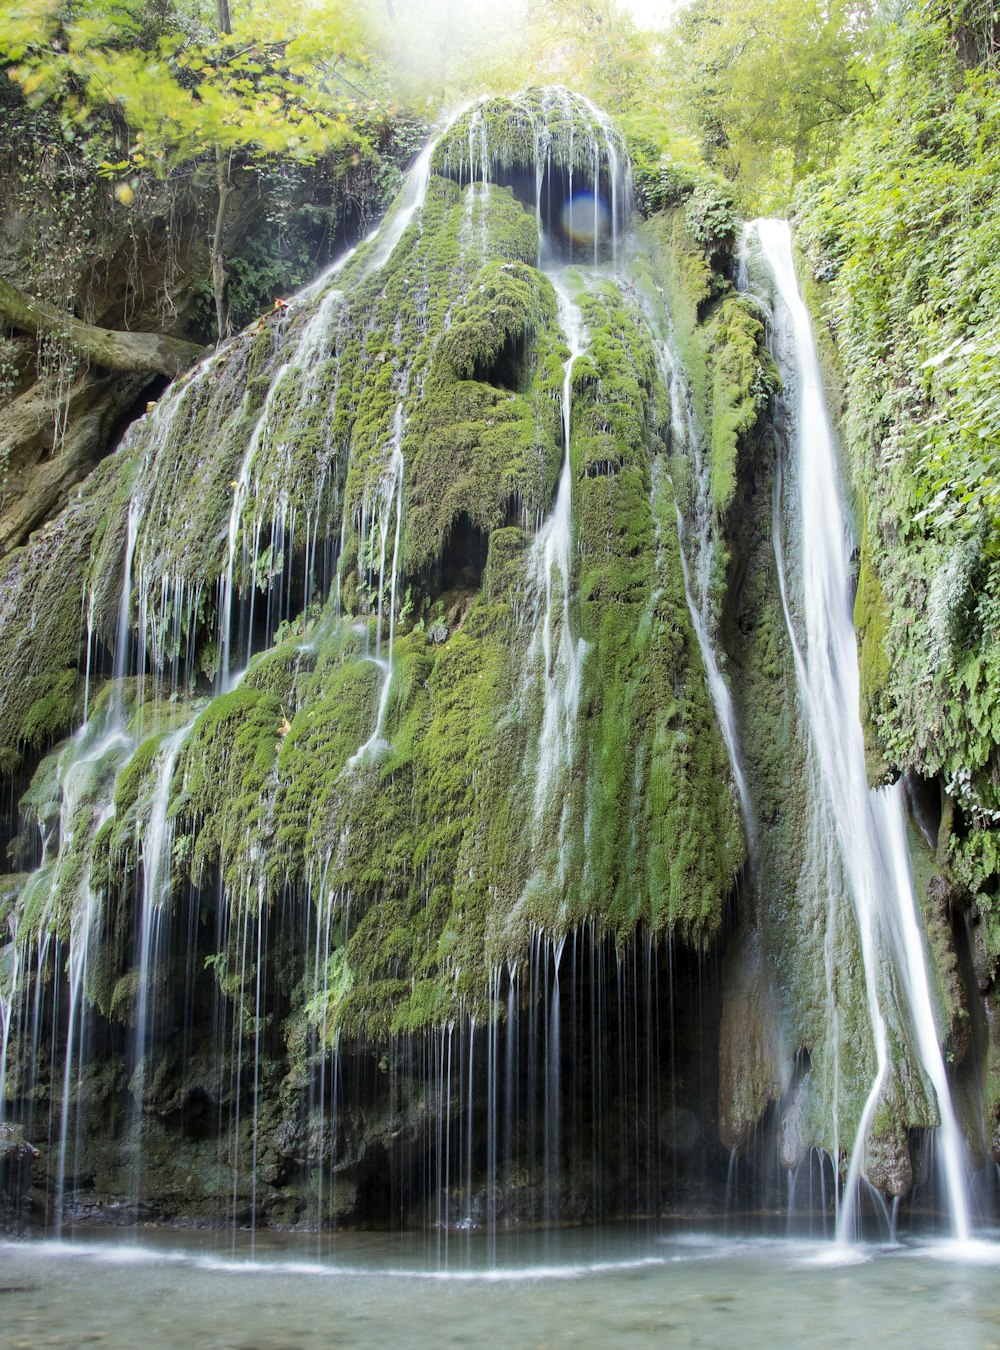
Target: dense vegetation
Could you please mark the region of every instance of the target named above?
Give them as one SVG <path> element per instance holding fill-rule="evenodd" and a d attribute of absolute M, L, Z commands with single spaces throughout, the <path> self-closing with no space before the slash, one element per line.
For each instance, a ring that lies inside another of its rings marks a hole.
<path fill-rule="evenodd" d="M 995 188 L 1000 162 L 997 20 L 991 5 L 934 3 L 917 6 L 893 35 L 883 57 L 879 100 L 852 129 L 834 166 L 801 190 L 801 220 L 813 267 L 830 288 L 827 307 L 845 380 L 846 430 L 866 519 L 857 615 L 863 641 L 862 671 L 872 771 L 876 778 L 909 769 L 944 782 L 948 817 L 942 840 L 957 881 L 979 892 L 994 954 L 1000 946 L 990 899 L 1000 868 L 995 826 L 1000 817 L 1000 650 L 996 641 L 1000 619 L 1000 403 L 996 315 L 1000 306 L 1000 219 Z"/>
<path fill-rule="evenodd" d="M 231 275 L 226 241 L 232 197 L 241 169 L 273 178 L 271 211 L 280 212 L 289 188 L 280 182 L 299 166 L 323 163 L 326 173 L 342 183 L 364 158 L 375 163 L 392 114 L 380 104 L 381 84 L 366 72 L 372 60 L 359 10 L 338 4 L 311 7 L 307 24 L 280 6 L 230 8 L 223 0 L 211 12 L 202 6 L 88 3 L 64 5 L 29 0 L 7 10 L 0 31 L 0 61 L 26 109 L 12 108 L 12 122 L 24 128 L 28 145 L 73 166 L 74 176 L 94 192 L 93 179 L 105 180 L 116 202 L 139 213 L 154 184 L 168 180 L 179 196 L 193 177 L 199 191 L 215 198 L 208 237 L 209 271 L 218 333 L 225 334 L 252 317 L 238 296 L 241 283 L 259 303 L 262 280 L 273 284 L 281 274 L 272 262 L 272 275 L 246 284 L 257 259 L 244 258 Z M 283 280 L 295 287 L 307 278 L 301 266 L 311 258 L 285 269 Z M 377 191 L 371 204 L 377 211 L 386 201 Z M 17 164 L 31 167 L 30 151 Z"/>

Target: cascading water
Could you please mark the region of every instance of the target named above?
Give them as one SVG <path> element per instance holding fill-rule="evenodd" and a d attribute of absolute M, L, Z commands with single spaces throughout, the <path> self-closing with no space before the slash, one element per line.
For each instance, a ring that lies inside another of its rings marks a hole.
<path fill-rule="evenodd" d="M 835 450 L 808 313 L 796 282 L 788 226 L 782 221 L 758 221 L 751 227 L 776 286 L 774 329 L 778 360 L 792 394 L 790 406 L 797 519 L 801 636 L 792 611 L 791 560 L 785 556 L 780 519 L 775 521 L 774 537 L 785 617 L 794 651 L 798 685 L 815 761 L 818 826 L 830 836 L 816 840 L 816 854 L 829 857 L 845 877 L 857 922 L 877 1067 L 856 1129 L 837 1232 L 841 1241 L 855 1235 L 857 1190 L 873 1119 L 884 1088 L 889 1059 L 889 1020 L 911 1025 L 921 1065 L 933 1085 L 941 1121 L 939 1140 L 954 1236 L 967 1238 L 969 1229 L 961 1144 L 934 1018 L 925 954 L 917 920 L 899 789 L 872 791 L 868 787 L 860 716 L 857 649 L 850 609 L 850 540 Z M 838 878 L 830 874 L 828 895 L 836 895 Z"/>
<path fill-rule="evenodd" d="M 352 767 L 363 759 L 365 755 L 383 744 L 382 735 L 393 676 L 393 652 L 397 607 L 397 592 L 400 575 L 400 538 L 403 510 L 403 490 L 405 466 L 402 450 L 403 430 L 403 402 L 399 401 L 395 410 L 387 464 L 375 488 L 374 503 L 364 502 L 361 513 L 359 558 L 363 560 L 363 570 L 377 572 L 376 623 L 374 661 L 382 675 L 375 723 L 371 734 L 349 761 Z M 387 559 L 389 568 L 388 591 L 386 595 L 386 573 Z M 376 569 L 373 554 L 377 548 L 378 562 Z M 387 620 L 387 632 L 382 626 Z M 381 651 L 385 639 L 385 654 Z"/>
<path fill-rule="evenodd" d="M 136 1215 L 327 1230 L 341 1223 L 427 1224 L 443 1254 L 455 1229 L 614 1215 L 653 1216 L 723 1190 L 726 1163 L 712 1139 L 725 908 L 744 855 L 731 769 L 751 841 L 754 817 L 729 690 L 717 655 L 709 472 L 679 361 L 649 331 L 670 332 L 667 315 L 643 317 L 631 284 L 616 272 L 630 209 L 628 156 L 616 130 L 588 101 L 556 89 L 469 109 L 422 155 L 383 230 L 169 392 L 122 449 L 133 500 L 99 482 L 73 615 L 84 631 L 84 730 L 42 763 L 26 798 L 18 846 L 33 872 L 12 882 L 14 941 L 0 968 L 0 1112 L 9 1095 L 29 1130 L 59 1143 L 55 1210 L 98 1212 L 104 1195 Z M 675 509 L 662 437 L 667 418 L 694 492 L 683 517 Z M 78 788 L 70 765 L 93 768 L 97 787 Z"/>
<path fill-rule="evenodd" d="M 235 567 L 241 531 L 246 532 L 245 510 L 251 494 L 253 469 L 262 445 L 271 431 L 272 408 L 284 390 L 285 379 L 290 374 L 304 375 L 298 396 L 299 407 L 306 405 L 315 393 L 313 373 L 329 341 L 330 332 L 343 297 L 339 290 L 333 288 L 327 291 L 306 323 L 287 360 L 282 364 L 269 387 L 267 396 L 248 442 L 237 476 L 232 485 L 233 497 L 229 520 L 226 568 L 221 580 L 220 631 L 221 657 L 218 676 L 220 693 L 232 688 L 234 675 L 231 656 Z M 255 540 L 252 555 L 255 567 L 259 553 L 259 520 L 249 534 Z M 249 655 L 241 652 L 240 669 L 244 668 Z M 251 604 L 249 626 L 252 630 L 253 608 Z M 248 552 L 246 537 L 244 532 L 244 551 Z"/>
<path fill-rule="evenodd" d="M 133 1070 L 130 1086 L 135 1112 L 134 1130 L 135 1162 L 134 1198 L 137 1206 L 141 1198 L 142 1160 L 142 1105 L 147 1085 L 149 1057 L 155 1029 L 153 1025 L 158 1004 L 155 974 L 163 948 L 163 928 L 169 920 L 170 870 L 174 833 L 168 814 L 174 772 L 179 754 L 194 725 L 193 720 L 164 739 L 148 820 L 137 843 L 140 848 L 142 868 L 142 892 L 139 919 L 138 987 L 136 992 L 132 1058 Z"/>
<path fill-rule="evenodd" d="M 130 611 L 135 543 L 143 507 L 133 500 L 128 511 L 123 574 L 118 605 L 111 698 L 93 718 L 88 716 L 91 638 L 89 622 L 86 640 L 85 722 L 60 755 L 55 768 L 58 818 L 45 824 L 40 818 L 41 856 L 38 867 L 25 883 L 25 892 L 36 894 L 42 911 L 33 921 L 45 934 L 38 946 L 34 982 L 29 957 L 33 932 L 20 933 L 16 917 L 10 930 L 15 961 L 10 998 L 4 1001 L 3 1034 L 0 1049 L 0 1122 L 4 1121 L 15 998 L 35 1003 L 30 1061 L 39 1055 L 39 1014 L 44 957 L 52 936 L 55 903 L 63 887 L 68 890 L 71 904 L 66 958 L 68 1003 L 55 1178 L 57 1232 L 62 1222 L 71 1134 L 80 1131 L 79 1109 L 71 1131 L 70 1106 L 85 1057 L 87 979 L 92 948 L 99 934 L 102 916 L 99 880 L 94 875 L 89 844 L 111 818 L 116 777 L 134 752 L 135 740 L 127 729 L 121 689 L 130 653 Z M 63 944 L 56 938 L 57 962 Z"/>
<path fill-rule="evenodd" d="M 701 448 L 688 388 L 680 362 L 670 341 L 658 343 L 658 353 L 670 397 L 672 442 L 676 453 L 683 455 L 690 464 L 695 488 L 693 511 L 694 531 L 689 530 L 679 504 L 674 502 L 687 603 L 698 642 L 712 699 L 726 745 L 739 800 L 751 858 L 756 848 L 755 814 L 745 774 L 736 719 L 730 690 L 721 669 L 714 636 L 715 617 L 711 589 L 711 582 L 715 550 L 712 529 L 711 473 Z M 663 472 L 658 463 L 655 472 Z"/>
<path fill-rule="evenodd" d="M 572 476 L 571 451 L 573 366 L 576 360 L 586 349 L 586 333 L 580 311 L 556 273 L 548 273 L 557 293 L 559 319 L 569 350 L 564 367 L 562 398 L 562 431 L 564 455 L 552 512 L 536 535 L 532 548 L 532 579 L 538 598 L 532 650 L 540 640 L 544 684 L 542 725 L 539 739 L 534 798 L 536 819 L 542 812 L 557 784 L 559 772 L 570 769 L 580 693 L 585 643 L 573 635 L 570 612 L 572 553 Z"/>
<path fill-rule="evenodd" d="M 568 251 L 576 261 L 596 266 L 605 259 L 617 267 L 620 241 L 629 225 L 632 207 L 631 165 L 624 142 L 608 117 L 585 98 L 561 88 L 532 89 L 502 103 L 486 100 L 452 120 L 465 134 L 447 137 L 441 164 L 444 173 L 462 183 L 489 181 L 511 187 L 517 197 L 534 210 L 539 242 L 538 262 Z"/>

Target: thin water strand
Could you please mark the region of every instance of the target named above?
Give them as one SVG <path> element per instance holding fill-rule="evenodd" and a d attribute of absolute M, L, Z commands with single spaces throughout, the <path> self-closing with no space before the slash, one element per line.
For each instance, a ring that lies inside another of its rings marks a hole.
<path fill-rule="evenodd" d="M 531 553 L 532 580 L 541 605 L 532 642 L 532 651 L 540 644 L 543 667 L 543 708 L 534 797 L 536 819 L 545 809 L 561 769 L 570 764 L 577 719 L 585 648 L 583 640 L 573 636 L 570 610 L 572 558 L 572 470 L 571 455 L 573 366 L 586 349 L 588 340 L 581 312 L 557 273 L 548 273 L 558 299 L 560 325 L 569 349 L 564 365 L 562 400 L 563 462 L 552 512 L 536 536 Z"/>
<path fill-rule="evenodd" d="M 969 1224 L 958 1128 L 933 1019 L 932 1004 L 905 841 L 900 794 L 868 789 L 860 718 L 857 649 L 849 603 L 849 531 L 809 317 L 795 278 L 788 225 L 781 221 L 756 221 L 753 227 L 781 300 L 774 325 L 787 344 L 795 399 L 795 449 L 801 519 L 801 587 L 805 642 L 801 645 L 792 618 L 779 519 L 775 521 L 775 544 L 784 613 L 794 651 L 800 693 L 823 792 L 830 810 L 840 858 L 857 919 L 878 1068 L 862 1112 L 852 1154 L 837 1236 L 843 1241 L 853 1236 L 858 1182 L 866 1140 L 888 1068 L 887 990 L 881 968 L 886 953 L 895 967 L 923 1069 L 935 1089 L 942 1124 L 940 1135 L 953 1235 L 968 1238 Z"/>

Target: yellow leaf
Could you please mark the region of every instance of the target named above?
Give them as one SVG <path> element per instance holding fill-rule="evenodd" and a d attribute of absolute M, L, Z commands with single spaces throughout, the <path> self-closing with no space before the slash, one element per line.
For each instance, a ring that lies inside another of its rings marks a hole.
<path fill-rule="evenodd" d="M 44 82 L 45 78 L 44 72 L 36 69 L 20 81 L 22 92 L 26 98 L 39 89 Z"/>

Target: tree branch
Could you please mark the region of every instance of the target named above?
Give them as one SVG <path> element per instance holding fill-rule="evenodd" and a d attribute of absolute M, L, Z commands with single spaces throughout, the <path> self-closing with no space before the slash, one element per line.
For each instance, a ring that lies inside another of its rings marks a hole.
<path fill-rule="evenodd" d="M 32 299 L 0 277 L 0 319 L 16 329 L 34 334 L 52 334 L 67 344 L 69 348 L 93 364 L 112 371 L 161 373 L 173 378 L 185 372 L 206 353 L 206 349 L 196 344 L 157 333 L 115 331 L 92 326 L 43 301 Z"/>

